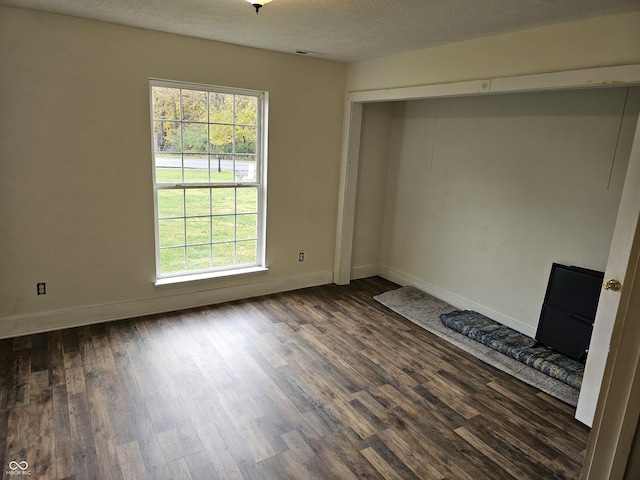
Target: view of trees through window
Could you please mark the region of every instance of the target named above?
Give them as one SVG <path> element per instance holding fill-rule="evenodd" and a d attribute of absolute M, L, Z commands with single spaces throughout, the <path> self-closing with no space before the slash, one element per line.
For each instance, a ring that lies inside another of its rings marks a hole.
<path fill-rule="evenodd" d="M 197 88 L 183 87 L 152 81 L 153 141 L 155 175 L 158 273 L 159 277 L 259 265 L 262 260 L 260 255 L 261 229 L 260 221 L 261 199 L 260 149 L 258 143 L 261 136 L 260 130 L 261 95 L 237 91 Z"/>

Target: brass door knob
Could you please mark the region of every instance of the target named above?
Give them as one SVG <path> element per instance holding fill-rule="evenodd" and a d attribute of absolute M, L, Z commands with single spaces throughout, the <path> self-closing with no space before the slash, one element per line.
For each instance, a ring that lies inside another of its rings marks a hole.
<path fill-rule="evenodd" d="M 605 290 L 609 290 L 616 291 L 620 290 L 620 289 L 622 285 L 620 281 L 616 279 L 610 279 L 605 282 L 604 287 Z"/>

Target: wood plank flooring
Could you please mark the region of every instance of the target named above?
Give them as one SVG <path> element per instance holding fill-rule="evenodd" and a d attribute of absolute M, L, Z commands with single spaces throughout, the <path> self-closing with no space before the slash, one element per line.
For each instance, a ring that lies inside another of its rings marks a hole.
<path fill-rule="evenodd" d="M 589 431 L 572 417 L 573 409 L 481 362 L 377 304 L 371 296 L 398 287 L 379 278 L 354 281 L 350 286 L 324 286 L 193 310 L 33 335 L 0 341 L 0 479 L 25 478 L 13 474 L 27 463 L 33 479 L 193 480 L 208 479 L 551 479 L 578 479 Z"/>

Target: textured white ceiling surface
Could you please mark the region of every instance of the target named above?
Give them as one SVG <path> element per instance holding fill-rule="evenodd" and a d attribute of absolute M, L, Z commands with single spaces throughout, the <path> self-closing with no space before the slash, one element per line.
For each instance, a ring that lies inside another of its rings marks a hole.
<path fill-rule="evenodd" d="M 0 5 L 50 12 L 220 41 L 235 44 L 291 53 L 301 50 L 312 56 L 342 61 L 354 61 L 399 53 L 517 30 L 592 17 L 640 10 L 640 0 L 332 0 L 274 0 L 263 7 L 258 15 L 246 0 L 0 0 Z"/>

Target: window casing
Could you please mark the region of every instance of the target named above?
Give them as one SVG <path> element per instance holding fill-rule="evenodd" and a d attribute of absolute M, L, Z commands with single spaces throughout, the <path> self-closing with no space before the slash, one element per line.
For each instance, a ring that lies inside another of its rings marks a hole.
<path fill-rule="evenodd" d="M 161 80 L 150 80 L 156 244 L 156 283 L 163 283 L 264 269 L 265 233 L 267 92 Z"/>

